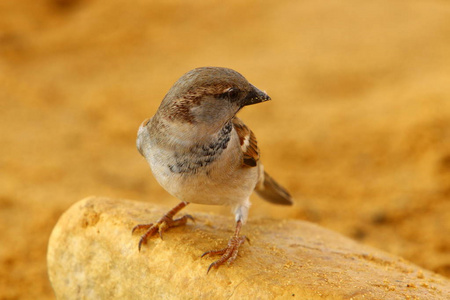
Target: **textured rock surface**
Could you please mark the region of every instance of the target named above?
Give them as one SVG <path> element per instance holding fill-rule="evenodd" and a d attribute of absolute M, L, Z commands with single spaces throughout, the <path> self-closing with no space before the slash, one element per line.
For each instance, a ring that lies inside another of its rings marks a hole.
<path fill-rule="evenodd" d="M 446 299 L 450 296 L 450 280 L 425 270 L 402 259 L 360 244 L 338 234 L 306 222 L 251 218 L 242 231 L 251 239 L 251 244 L 246 243 L 241 248 L 240 255 L 233 265 L 214 269 L 207 275 L 205 271 L 214 258 L 199 258 L 204 251 L 224 247 L 232 233 L 234 219 L 204 214 L 193 214 L 197 221 L 184 227 L 170 229 L 164 236 L 164 240 L 154 238 L 138 252 L 139 234 L 131 235 L 131 229 L 135 224 L 157 220 L 168 208 L 156 207 L 148 203 L 92 197 L 78 202 L 63 214 L 52 232 L 48 250 L 48 269 L 51 282 L 58 299 L 129 299 L 174 298 L 233 299 L 252 298 L 269 299 L 278 297 L 304 299 L 342 298 L 349 299 Z"/>

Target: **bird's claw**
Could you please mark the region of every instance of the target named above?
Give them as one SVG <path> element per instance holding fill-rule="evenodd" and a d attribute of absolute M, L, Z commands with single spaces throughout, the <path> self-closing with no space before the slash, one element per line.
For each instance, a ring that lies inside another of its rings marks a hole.
<path fill-rule="evenodd" d="M 189 219 L 195 222 L 194 218 L 192 216 L 187 214 L 182 217 L 178 218 L 174 220 L 172 217 L 165 215 L 155 223 L 145 224 L 138 224 L 132 229 L 132 233 L 136 232 L 135 231 L 144 229 L 147 230 L 141 237 L 138 246 L 139 252 L 142 245 L 146 243 L 148 238 L 158 233 L 161 239 L 163 239 L 163 232 L 172 227 L 180 226 L 186 224 L 188 219 Z"/>
<path fill-rule="evenodd" d="M 241 245 L 248 239 L 246 236 L 235 236 L 230 239 L 226 248 L 218 250 L 211 250 L 203 253 L 201 257 L 208 255 L 221 255 L 221 257 L 216 261 L 210 264 L 207 270 L 207 275 L 212 267 L 217 268 L 226 262 L 229 266 L 236 258 L 238 254 L 238 250 Z"/>

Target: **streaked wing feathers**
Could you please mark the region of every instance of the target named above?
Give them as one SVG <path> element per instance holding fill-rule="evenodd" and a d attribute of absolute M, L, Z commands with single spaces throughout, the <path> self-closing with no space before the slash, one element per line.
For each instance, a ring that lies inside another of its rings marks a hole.
<path fill-rule="evenodd" d="M 242 153 L 243 151 L 243 166 L 254 167 L 256 166 L 260 156 L 256 138 L 252 131 L 239 119 L 236 116 L 232 121 L 234 127 L 239 137 Z"/>

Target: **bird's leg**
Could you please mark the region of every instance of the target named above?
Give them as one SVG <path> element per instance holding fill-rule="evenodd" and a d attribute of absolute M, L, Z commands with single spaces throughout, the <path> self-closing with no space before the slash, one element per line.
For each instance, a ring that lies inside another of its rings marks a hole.
<path fill-rule="evenodd" d="M 217 268 L 221 265 L 225 263 L 230 264 L 236 259 L 238 252 L 239 247 L 245 242 L 247 236 L 239 236 L 240 231 L 242 226 L 241 220 L 237 220 L 236 227 L 234 235 L 230 239 L 226 248 L 218 250 L 213 250 L 205 252 L 201 257 L 208 255 L 222 255 L 219 259 L 211 264 L 208 268 L 207 273 L 209 273 L 210 269 L 213 267 Z"/>
<path fill-rule="evenodd" d="M 163 232 L 169 228 L 178 226 L 186 224 L 187 220 L 190 219 L 194 222 L 194 218 L 190 215 L 186 215 L 177 219 L 173 219 L 174 215 L 190 203 L 183 201 L 176 206 L 162 217 L 155 223 L 146 224 L 142 224 L 136 225 L 132 230 L 132 234 L 137 230 L 146 229 L 144 230 L 148 230 L 141 236 L 138 247 L 140 252 L 142 244 L 146 244 L 148 237 L 152 236 L 158 232 L 161 239 Z"/>

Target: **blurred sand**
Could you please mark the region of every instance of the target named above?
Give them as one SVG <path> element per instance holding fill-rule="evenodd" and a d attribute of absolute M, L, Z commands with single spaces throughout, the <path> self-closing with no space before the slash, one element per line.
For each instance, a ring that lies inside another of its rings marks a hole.
<path fill-rule="evenodd" d="M 419 265 L 450 277 L 450 4 L 446 1 L 380 1 L 368 3 L 357 1 L 280 1 L 263 5 L 255 1 L 230 1 L 226 8 L 222 2 L 146 1 L 29 0 L 15 1 L 0 0 L 0 252 L 0 299 L 54 299 L 47 277 L 45 255 L 49 234 L 61 213 L 76 201 L 91 194 L 164 203 L 169 207 L 177 203 L 154 180 L 146 163 L 135 148 L 136 130 L 143 119 L 152 115 L 172 83 L 185 72 L 195 67 L 210 65 L 234 68 L 271 96 L 273 101 L 245 109 L 240 116 L 253 130 L 258 138 L 266 169 L 292 192 L 297 202 L 294 208 L 276 207 L 254 197 L 251 215 L 305 219 L 350 236 L 362 242 L 401 256 Z M 194 205 L 187 210 L 222 211 L 228 215 L 228 209 Z"/>

